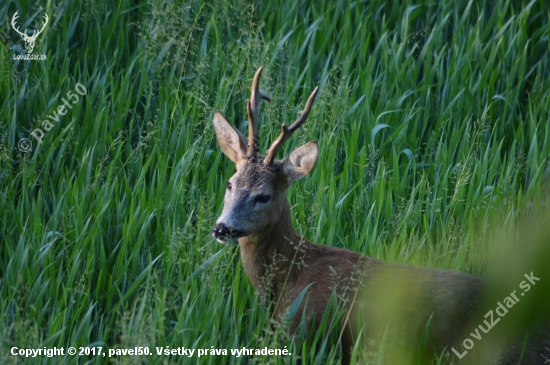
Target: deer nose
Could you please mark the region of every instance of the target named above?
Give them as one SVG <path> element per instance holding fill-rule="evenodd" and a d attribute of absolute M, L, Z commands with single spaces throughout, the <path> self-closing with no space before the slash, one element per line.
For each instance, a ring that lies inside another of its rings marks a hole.
<path fill-rule="evenodd" d="M 216 224 L 212 232 L 213 236 L 216 238 L 220 238 L 231 235 L 230 234 L 230 232 L 226 225 L 222 223 L 218 223 L 220 224 Z"/>
<path fill-rule="evenodd" d="M 222 241 L 226 241 L 232 238 L 237 237 L 239 236 L 240 232 L 240 231 L 228 227 L 223 223 L 217 223 L 212 231 L 213 236 L 217 239 Z"/>

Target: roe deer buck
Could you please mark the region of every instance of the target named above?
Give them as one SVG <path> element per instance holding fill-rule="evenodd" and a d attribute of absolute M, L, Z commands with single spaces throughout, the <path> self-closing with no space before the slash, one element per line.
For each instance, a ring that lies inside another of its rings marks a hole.
<path fill-rule="evenodd" d="M 350 363 L 350 351 L 363 324 L 367 323 L 369 336 L 383 331 L 393 312 L 400 309 L 406 336 L 412 337 L 421 335 L 426 323 L 430 321 L 427 344 L 438 351 L 452 345 L 467 324 L 485 284 L 485 280 L 465 273 L 398 264 L 391 264 L 344 249 L 314 244 L 300 236 L 293 228 L 286 191 L 294 181 L 304 178 L 313 168 L 318 155 L 318 145 L 314 140 L 292 151 L 289 156 L 281 160 L 274 159 L 282 144 L 306 121 L 319 88 L 314 89 L 298 119 L 289 128 L 283 123 L 281 133 L 264 156 L 258 155 L 258 116 L 260 99 L 271 101 L 269 97 L 259 91 L 259 82 L 262 71 L 261 66 L 255 74 L 252 84 L 251 97 L 247 102 L 249 125 L 248 139 L 228 122 L 218 110 L 214 115 L 213 122 L 217 139 L 224 154 L 236 164 L 236 173 L 230 178 L 225 195 L 223 211 L 216 223 L 212 233 L 219 242 L 224 243 L 231 239 L 238 239 L 245 272 L 259 295 L 272 301 L 275 318 L 281 321 L 290 305 L 308 285 L 307 300 L 303 300 L 297 313 L 302 313 L 305 306 L 307 327 L 318 327 L 334 289 L 342 296 L 350 299 L 346 303 L 347 316 L 342 328 L 343 364 Z M 293 334 L 302 319 L 297 315 L 290 322 L 290 330 Z"/>

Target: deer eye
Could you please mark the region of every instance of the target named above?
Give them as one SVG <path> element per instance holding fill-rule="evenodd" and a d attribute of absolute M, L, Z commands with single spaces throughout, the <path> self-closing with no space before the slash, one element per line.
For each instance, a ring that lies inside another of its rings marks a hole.
<path fill-rule="evenodd" d="M 229 181 L 227 184 L 227 189 L 230 190 L 232 189 L 232 185 Z"/>
<path fill-rule="evenodd" d="M 266 203 L 270 201 L 271 197 L 272 196 L 266 195 L 260 195 L 254 198 L 254 200 L 255 203 Z"/>

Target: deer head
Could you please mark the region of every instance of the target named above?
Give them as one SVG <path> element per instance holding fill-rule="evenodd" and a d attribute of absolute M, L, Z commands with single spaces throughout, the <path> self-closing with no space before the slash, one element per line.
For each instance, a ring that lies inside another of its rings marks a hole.
<path fill-rule="evenodd" d="M 25 47 L 27 54 L 32 53 L 35 45 L 36 40 L 38 36 L 45 28 L 47 24 L 49 19 L 47 14 L 44 15 L 45 19 L 42 29 L 38 31 L 34 31 L 33 36 L 28 36 L 26 32 L 21 32 L 18 28 L 15 23 L 18 16 L 18 10 L 12 18 L 12 22 L 11 23 L 14 30 L 21 36 L 25 43 Z"/>
<path fill-rule="evenodd" d="M 245 237 L 273 228 L 279 220 L 286 198 L 286 191 L 291 183 L 304 177 L 312 170 L 318 155 L 318 146 L 315 141 L 309 142 L 293 151 L 290 155 L 282 160 L 275 160 L 277 152 L 288 138 L 304 123 L 308 116 L 318 91 L 318 87 L 313 91 L 298 119 L 288 128 L 283 122 L 281 133 L 264 156 L 258 155 L 258 121 L 259 103 L 261 99 L 271 102 L 270 98 L 259 91 L 259 81 L 263 68 L 259 67 L 254 77 L 251 90 L 251 99 L 247 101 L 247 110 L 249 122 L 249 134 L 248 139 L 239 131 L 230 124 L 220 112 L 215 112 L 213 123 L 217 139 L 224 154 L 236 164 L 236 172 L 229 180 L 224 200 L 224 207 L 221 215 L 218 219 L 212 233 L 219 242 L 224 243 L 233 238 Z"/>

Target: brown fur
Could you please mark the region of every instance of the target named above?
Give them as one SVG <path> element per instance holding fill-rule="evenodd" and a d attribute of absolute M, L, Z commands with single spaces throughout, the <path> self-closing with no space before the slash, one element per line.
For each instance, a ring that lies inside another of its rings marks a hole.
<path fill-rule="evenodd" d="M 268 296 L 274 303 L 275 319 L 282 320 L 289 306 L 308 284 L 314 283 L 308 290 L 307 301 L 303 301 L 297 313 L 302 313 L 303 306 L 307 304 L 306 317 L 307 325 L 317 327 L 326 309 L 333 290 L 337 289 L 339 295 L 348 297 L 349 318 L 345 326 L 342 342 L 344 350 L 344 363 L 348 363 L 350 355 L 349 351 L 353 345 L 357 332 L 353 330 L 358 323 L 368 321 L 379 328 L 370 328 L 370 334 L 377 335 L 383 331 L 387 318 L 381 320 L 383 310 L 375 307 L 383 304 L 378 299 L 382 297 L 406 301 L 411 306 L 401 311 L 401 317 L 413 322 L 406 325 L 413 336 L 420 335 L 430 316 L 434 314 L 428 342 L 440 350 L 453 343 L 461 333 L 474 309 L 473 305 L 483 285 L 483 280 L 474 276 L 456 272 L 387 263 L 348 250 L 315 244 L 301 237 L 292 227 L 289 204 L 285 198 L 279 217 L 273 217 L 273 224 L 265 229 L 238 239 L 243 265 L 248 277 L 260 296 Z M 297 314 L 290 325 L 290 332 L 294 333 L 301 319 Z M 313 315 L 317 323 L 310 322 Z M 356 281 L 348 281 L 355 277 Z"/>

